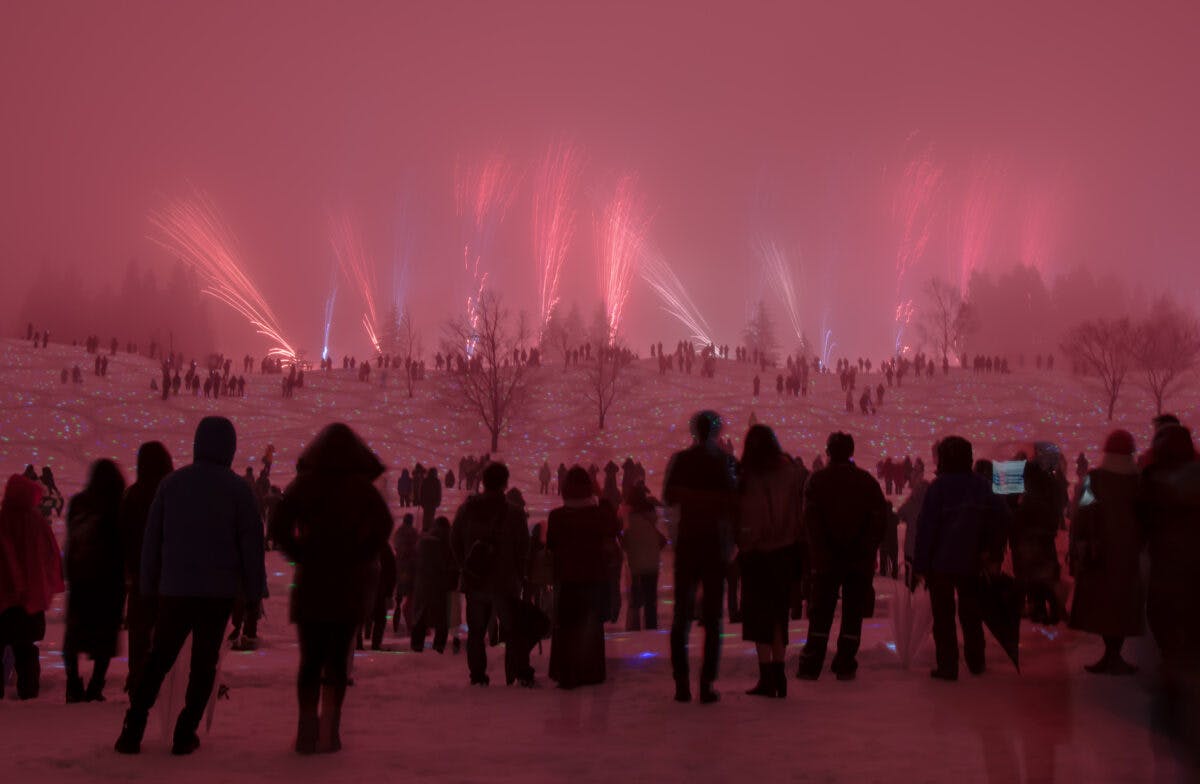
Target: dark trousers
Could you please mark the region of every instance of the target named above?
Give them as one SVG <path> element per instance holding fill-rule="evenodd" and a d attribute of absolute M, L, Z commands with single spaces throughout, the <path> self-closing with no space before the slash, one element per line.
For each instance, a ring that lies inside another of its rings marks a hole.
<path fill-rule="evenodd" d="M 221 644 L 231 613 L 233 600 L 228 598 L 192 597 L 160 597 L 158 608 L 158 617 L 144 674 L 131 698 L 130 715 L 144 726 L 146 717 L 153 706 L 166 676 L 172 668 L 185 641 L 191 634 L 192 640 L 190 668 L 184 706 L 176 723 L 176 735 L 194 733 L 199 725 L 214 685 Z"/>
<path fill-rule="evenodd" d="M 261 609 L 261 601 L 248 602 L 241 598 L 234 600 L 231 617 L 232 625 L 230 639 L 242 636 L 253 639 L 257 638 L 257 627 Z"/>
<path fill-rule="evenodd" d="M 644 621 L 644 628 L 648 630 L 657 629 L 657 611 L 658 571 L 648 573 L 631 575 L 629 608 L 627 614 L 627 630 L 642 630 Z"/>
<path fill-rule="evenodd" d="M 92 672 L 87 687 L 87 695 L 98 695 L 102 693 L 111 659 L 111 657 L 102 656 L 93 658 Z M 69 651 L 63 651 L 65 677 L 67 681 L 68 695 L 73 691 L 83 688 L 79 667 L 79 654 Z"/>
<path fill-rule="evenodd" d="M 387 607 L 385 601 L 377 601 L 372 607 L 368 616 L 359 631 L 358 648 L 362 649 L 362 637 L 368 637 L 373 650 L 381 650 L 385 630 L 387 623 Z"/>
<path fill-rule="evenodd" d="M 300 647 L 300 660 L 297 683 L 300 689 L 310 688 L 318 689 L 323 683 L 344 688 L 348 681 L 348 667 L 351 654 L 351 646 L 358 625 L 351 623 L 317 622 L 306 622 L 297 625 Z"/>
<path fill-rule="evenodd" d="M 701 677 L 702 682 L 710 683 L 716 680 L 718 672 L 721 638 L 722 599 L 727 572 L 727 565 L 719 562 L 707 565 L 691 564 L 677 560 L 675 564 L 673 621 L 670 636 L 672 670 L 676 681 L 689 679 L 688 640 L 692 620 L 695 613 L 697 587 L 702 591 L 701 621 L 705 631 Z"/>
<path fill-rule="evenodd" d="M 936 653 L 937 669 L 944 673 L 957 674 L 959 653 L 955 622 L 956 596 L 958 620 L 962 627 L 964 655 L 969 670 L 976 673 L 983 671 L 985 663 L 984 655 L 985 643 L 979 599 L 979 578 L 940 574 L 931 574 L 928 581 L 933 619 L 933 631 Z"/>
<path fill-rule="evenodd" d="M 741 618 L 741 566 L 735 559 L 727 568 L 727 609 L 730 622 L 740 622 Z"/>
<path fill-rule="evenodd" d="M 44 635 L 44 613 L 28 614 L 20 607 L 13 607 L 0 614 L 0 659 L 3 658 L 5 648 L 10 647 L 13 653 L 13 664 L 16 676 L 18 698 L 23 700 L 36 698 L 40 690 L 40 669 L 39 650 L 35 641 Z M 0 679 L 0 698 L 3 698 L 3 681 Z"/>
<path fill-rule="evenodd" d="M 507 635 L 513 628 L 513 608 L 515 597 L 482 592 L 471 592 L 466 596 L 466 614 L 468 629 L 467 656 L 470 675 L 473 680 L 481 680 L 487 673 L 486 637 L 489 625 L 494 614 Z M 510 639 L 505 645 L 505 670 L 506 680 L 530 677 L 532 673 L 528 658 L 528 650 L 522 645 Z"/>
<path fill-rule="evenodd" d="M 147 597 L 135 590 L 130 590 L 128 594 L 127 615 L 128 639 L 128 672 L 125 687 L 127 693 L 133 694 L 145 669 L 151 645 L 157 602 L 153 597 Z"/>
<path fill-rule="evenodd" d="M 448 635 L 449 627 L 449 605 L 450 597 L 447 593 L 441 601 L 434 599 L 430 602 L 430 606 L 423 611 L 419 617 L 415 617 L 411 629 L 411 646 L 414 651 L 423 651 L 425 641 L 432 616 L 434 635 L 432 646 L 439 653 L 444 650 Z"/>
<path fill-rule="evenodd" d="M 835 670 L 847 669 L 852 672 L 856 667 L 856 657 L 860 644 L 863 615 L 870 601 L 872 576 L 869 572 L 865 574 L 843 573 L 821 573 L 812 575 L 812 597 L 809 604 L 810 621 L 807 640 L 803 651 L 802 664 L 818 671 L 825 658 L 839 595 L 842 601 L 842 613 L 834 665 Z"/>

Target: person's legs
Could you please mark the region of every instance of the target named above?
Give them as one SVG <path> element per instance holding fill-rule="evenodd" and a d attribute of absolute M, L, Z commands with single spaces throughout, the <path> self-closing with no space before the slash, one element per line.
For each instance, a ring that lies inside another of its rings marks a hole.
<path fill-rule="evenodd" d="M 670 633 L 670 647 L 672 671 L 677 687 L 676 699 L 690 698 L 688 650 L 688 639 L 693 615 L 698 578 L 691 570 L 677 561 L 674 578 L 674 602 L 672 627 Z"/>
<path fill-rule="evenodd" d="M 434 637 L 432 647 L 439 653 L 444 652 L 449 630 L 449 612 L 441 611 L 441 608 L 449 606 L 451 599 L 450 595 L 448 594 L 443 600 L 434 602 L 432 611 L 434 619 Z"/>
<path fill-rule="evenodd" d="M 933 620 L 933 633 L 935 645 L 936 669 L 937 677 L 945 679 L 957 678 L 959 653 L 955 620 L 955 585 L 952 577 L 934 574 L 929 576 L 928 583 Z"/>
<path fill-rule="evenodd" d="M 322 625 L 302 623 L 297 626 L 299 640 L 300 658 L 297 679 L 297 693 L 299 709 L 299 715 L 295 748 L 298 753 L 315 753 L 317 744 L 319 720 L 318 711 L 321 687 L 321 673 L 323 664 L 327 657 L 324 650 L 326 638 Z"/>
<path fill-rule="evenodd" d="M 334 752 L 341 749 L 340 732 L 340 719 L 349 678 L 349 663 L 351 655 L 351 644 L 356 630 L 351 624 L 326 624 L 325 629 L 324 660 L 322 667 L 325 677 L 322 689 L 317 750 L 323 752 Z"/>
<path fill-rule="evenodd" d="M 467 643 L 467 658 L 471 683 L 486 685 L 488 681 L 487 675 L 486 634 L 492 613 L 492 603 L 489 597 L 481 593 L 471 593 L 466 596 L 466 613 L 468 630 Z"/>
<path fill-rule="evenodd" d="M 644 628 L 648 630 L 656 630 L 658 626 L 657 602 L 658 598 L 658 581 L 659 575 L 658 570 L 641 576 L 642 584 L 641 590 L 644 618 Z"/>
<path fill-rule="evenodd" d="M 870 600 L 870 593 L 873 589 L 871 584 L 872 574 L 862 575 L 848 575 L 841 580 L 842 596 L 842 612 L 837 643 L 837 652 L 831 666 L 831 671 L 835 672 L 839 680 L 849 680 L 854 678 L 857 668 L 856 656 L 860 645 L 863 616 Z"/>
<path fill-rule="evenodd" d="M 13 663 L 16 677 L 17 693 L 19 699 L 24 700 L 36 698 L 40 690 L 40 665 L 39 652 L 37 644 L 27 639 L 14 640 L 9 638 L 8 643 L 11 647 L 13 654 Z M 2 656 L 4 645 L 0 642 L 0 656 Z"/>
<path fill-rule="evenodd" d="M 823 574 L 815 574 L 812 583 L 812 597 L 809 602 L 809 624 L 806 641 L 800 659 L 798 677 L 815 680 L 821 672 L 826 653 L 837 600 L 838 585 L 833 575 Z"/>
<path fill-rule="evenodd" d="M 171 669 L 187 637 L 192 631 L 196 611 L 193 599 L 177 597 L 161 597 L 159 604 L 159 612 L 144 672 L 135 690 L 130 696 L 130 706 L 126 714 L 121 734 L 116 744 L 116 750 L 122 753 L 138 753 L 149 711 L 153 707 L 165 678 Z"/>
<path fill-rule="evenodd" d="M 175 726 L 173 753 L 188 753 L 198 745 L 196 732 L 209 700 L 212 695 L 223 636 L 231 615 L 232 601 L 227 599 L 209 598 L 196 598 L 190 600 L 194 605 L 191 658 L 184 707 L 180 713 Z"/>
<path fill-rule="evenodd" d="M 724 567 L 715 567 L 706 571 L 702 578 L 703 601 L 702 614 L 705 636 L 701 675 L 702 691 L 717 679 L 721 646 L 722 616 L 722 594 L 726 575 Z"/>
<path fill-rule="evenodd" d="M 642 627 L 642 607 L 643 601 L 642 592 L 643 576 L 631 573 L 630 579 L 629 598 L 626 617 L 626 631 L 640 631 Z"/>
<path fill-rule="evenodd" d="M 93 661 L 93 669 L 85 693 L 85 700 L 90 701 L 104 701 L 103 691 L 106 680 L 106 675 L 111 661 L 110 657 L 96 657 Z"/>
<path fill-rule="evenodd" d="M 498 596 L 495 601 L 495 613 L 502 629 L 505 642 L 505 668 L 506 682 L 510 684 L 518 680 L 524 684 L 532 680 L 534 673 L 529 661 L 529 644 L 522 637 L 515 621 L 515 607 L 516 597 L 508 596 Z"/>
<path fill-rule="evenodd" d="M 79 669 L 79 655 L 72 650 L 64 649 L 63 658 L 66 683 L 66 703 L 77 703 L 84 701 L 84 686 Z"/>
<path fill-rule="evenodd" d="M 127 621 L 128 625 L 128 673 L 124 690 L 130 694 L 134 692 L 145 668 L 150 648 L 154 621 L 154 605 L 153 600 L 133 591 L 129 596 Z"/>
<path fill-rule="evenodd" d="M 959 622 L 962 628 L 964 657 L 969 671 L 973 674 L 981 674 L 985 669 L 985 642 L 979 594 L 979 582 L 975 577 L 956 579 Z"/>

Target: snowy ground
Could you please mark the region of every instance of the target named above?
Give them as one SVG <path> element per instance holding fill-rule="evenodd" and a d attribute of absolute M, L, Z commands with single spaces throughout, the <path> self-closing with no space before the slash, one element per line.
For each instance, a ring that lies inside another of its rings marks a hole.
<path fill-rule="evenodd" d="M 579 691 L 468 688 L 464 656 L 410 653 L 389 634 L 390 651 L 360 654 L 355 661 L 357 683 L 348 698 L 341 755 L 300 759 L 289 752 L 296 706 L 292 689 L 297 653 L 285 611 L 289 567 L 272 553 L 268 564 L 272 587 L 258 652 L 228 654 L 223 677 L 230 690 L 198 755 L 173 759 L 152 726 L 142 757 L 125 759 L 111 752 L 125 703 L 119 692 L 125 662 L 114 662 L 107 703 L 63 706 L 63 674 L 55 653 L 61 640 L 61 610 L 54 611 L 43 653 L 43 696 L 34 702 L 0 702 L 0 782 L 112 781 L 353 781 L 386 776 L 453 781 L 731 780 L 790 781 L 1187 781 L 1179 751 L 1150 727 L 1153 653 L 1148 643 L 1129 647 L 1143 674 L 1127 679 L 1085 675 L 1081 666 L 1100 655 L 1097 641 L 1061 628 L 1024 627 L 1021 675 L 991 646 L 987 675 L 950 684 L 929 681 L 930 645 L 906 671 L 892 651 L 889 604 L 895 584 L 878 580 L 878 617 L 867 623 L 857 682 L 792 683 L 786 702 L 744 697 L 756 674 L 753 653 L 735 625 L 726 631 L 719 706 L 673 704 L 665 633 L 609 631 L 609 684 Z M 536 466 L 544 459 L 601 463 L 631 454 L 644 461 L 656 486 L 668 453 L 686 443 L 686 416 L 701 405 L 724 413 L 737 442 L 751 413 L 777 428 L 785 448 L 811 461 L 831 429 L 846 428 L 858 436 L 860 461 L 870 466 L 882 455 L 927 454 L 933 437 L 956 431 L 980 445 L 1035 438 L 1057 441 L 1070 456 L 1083 449 L 1093 458 L 1108 426 L 1089 387 L 1067 375 L 1030 372 L 1003 378 L 960 374 L 890 390 L 878 416 L 845 415 L 835 379 L 822 379 L 808 400 L 777 399 L 767 377 L 759 403 L 750 399 L 750 370 L 722 363 L 718 379 L 655 374 L 647 363 L 630 374 L 635 389 L 614 407 L 607 430 L 600 434 L 578 393 L 579 375 L 547 367 L 532 409 L 501 446 L 538 520 L 551 502 L 534 495 Z M 138 442 L 157 437 L 184 463 L 190 456 L 191 433 L 200 416 L 215 411 L 233 418 L 242 443 L 235 469 L 255 464 L 268 440 L 278 447 L 275 475 L 284 482 L 305 439 L 335 417 L 359 429 L 390 465 L 423 463 L 456 467 L 460 453 L 486 451 L 486 435 L 437 402 L 438 378 L 423 383 L 412 402 L 397 389 L 361 384 L 344 373 L 313 374 L 294 400 L 280 401 L 275 377 L 249 377 L 246 399 L 158 399 L 148 388 L 156 368 L 147 360 L 117 355 L 106 379 L 95 378 L 83 349 L 55 346 L 35 352 L 22 342 L 0 341 L 0 469 L 19 472 L 27 462 L 52 465 L 64 493 L 79 489 L 89 460 L 109 455 L 131 469 Z M 1141 438 L 1152 413 L 1131 386 L 1117 421 Z M 59 384 L 59 370 L 77 363 L 86 371 L 83 387 Z M 1198 400 L 1193 394 L 1174 407 L 1194 422 Z M 666 571 L 659 616 L 670 622 Z M 802 641 L 807 623 L 795 622 L 792 643 Z M 533 662 L 544 674 L 549 648 Z"/>

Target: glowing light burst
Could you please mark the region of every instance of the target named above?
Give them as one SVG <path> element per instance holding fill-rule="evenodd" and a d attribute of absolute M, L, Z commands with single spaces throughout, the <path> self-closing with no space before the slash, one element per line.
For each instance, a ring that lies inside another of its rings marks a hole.
<path fill-rule="evenodd" d="M 837 345 L 833 338 L 833 334 L 832 329 L 824 328 L 822 332 L 821 363 L 822 367 L 828 367 L 833 356 L 833 352 Z"/>
<path fill-rule="evenodd" d="M 612 198 L 600 216 L 596 234 L 599 242 L 600 283 L 610 334 L 617 334 L 636 268 L 644 250 L 650 219 L 638 190 L 635 176 L 627 174 L 619 179 Z"/>
<path fill-rule="evenodd" d="M 965 296 L 969 291 L 970 279 L 973 272 L 981 267 L 988 256 L 990 235 L 997 208 L 997 204 L 1006 172 L 1004 164 L 994 157 L 984 157 L 973 166 L 969 185 L 964 199 L 961 235 L 961 246 L 960 287 Z"/>
<path fill-rule="evenodd" d="M 571 203 L 582 168 L 583 157 L 577 148 L 565 142 L 551 146 L 537 171 L 533 194 L 533 248 L 538 271 L 540 329 L 544 329 L 557 302 L 561 270 L 575 230 L 576 211 Z"/>
<path fill-rule="evenodd" d="M 277 318 L 253 281 L 242 268 L 235 239 L 211 203 L 200 193 L 192 198 L 175 202 L 160 211 L 151 213 L 150 221 L 160 234 L 150 238 L 199 274 L 204 282 L 203 292 L 215 298 L 247 319 L 254 329 L 273 343 L 266 353 L 270 356 L 295 361 L 298 353 L 284 337 Z"/>
<path fill-rule="evenodd" d="M 506 157 L 498 154 L 490 157 L 478 167 L 465 166 L 460 160 L 455 173 L 455 196 L 457 213 L 461 223 L 464 271 L 467 275 L 468 291 L 466 298 L 466 313 L 469 325 L 474 329 L 478 322 L 478 309 L 488 278 L 486 266 L 497 233 L 516 195 L 517 181 L 513 167 Z M 473 354 L 473 343 L 466 346 L 467 355 Z"/>
<path fill-rule="evenodd" d="M 759 237 L 757 241 L 757 249 L 763 263 L 767 281 L 778 295 L 784 307 L 797 340 L 803 340 L 803 330 L 799 287 L 795 282 L 791 263 L 786 251 L 775 241 Z"/>
<path fill-rule="evenodd" d="M 357 289 L 362 299 L 365 310 L 362 316 L 362 325 L 375 351 L 380 353 L 382 349 L 378 334 L 378 321 L 375 300 L 376 281 L 374 268 L 364 251 L 360 236 L 353 222 L 347 214 L 330 218 L 330 242 L 342 273 L 351 285 Z"/>
<path fill-rule="evenodd" d="M 647 249 L 641 260 L 639 270 L 641 277 L 651 288 L 659 298 L 662 309 L 682 324 L 690 333 L 690 338 L 703 345 L 715 345 L 711 329 L 691 298 L 686 288 L 663 256 L 655 251 Z"/>
<path fill-rule="evenodd" d="M 335 304 L 338 291 L 338 274 L 337 266 L 334 266 L 331 277 L 330 288 L 330 292 L 325 304 L 324 317 L 322 359 L 329 359 L 329 340 L 331 329 Z"/>
<path fill-rule="evenodd" d="M 934 157 L 932 145 L 927 145 L 906 164 L 892 207 L 893 219 L 898 226 L 900 235 L 895 261 L 896 333 L 896 349 L 900 346 L 904 329 L 910 323 L 912 314 L 911 299 L 906 299 L 908 274 L 923 258 L 931 237 L 933 223 L 936 216 L 936 204 L 943 180 L 944 168 L 939 165 Z"/>

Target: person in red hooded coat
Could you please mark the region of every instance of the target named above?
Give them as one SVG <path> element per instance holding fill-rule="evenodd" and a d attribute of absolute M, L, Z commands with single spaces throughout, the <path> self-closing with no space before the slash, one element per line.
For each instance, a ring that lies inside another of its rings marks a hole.
<path fill-rule="evenodd" d="M 12 647 L 17 679 L 17 691 L 19 699 L 30 699 L 38 696 L 40 667 L 37 643 L 45 635 L 45 614 L 55 595 L 64 592 L 61 552 L 46 518 L 39 511 L 43 490 L 41 484 L 13 474 L 8 480 L 0 508 L 0 656 L 6 647 Z"/>

